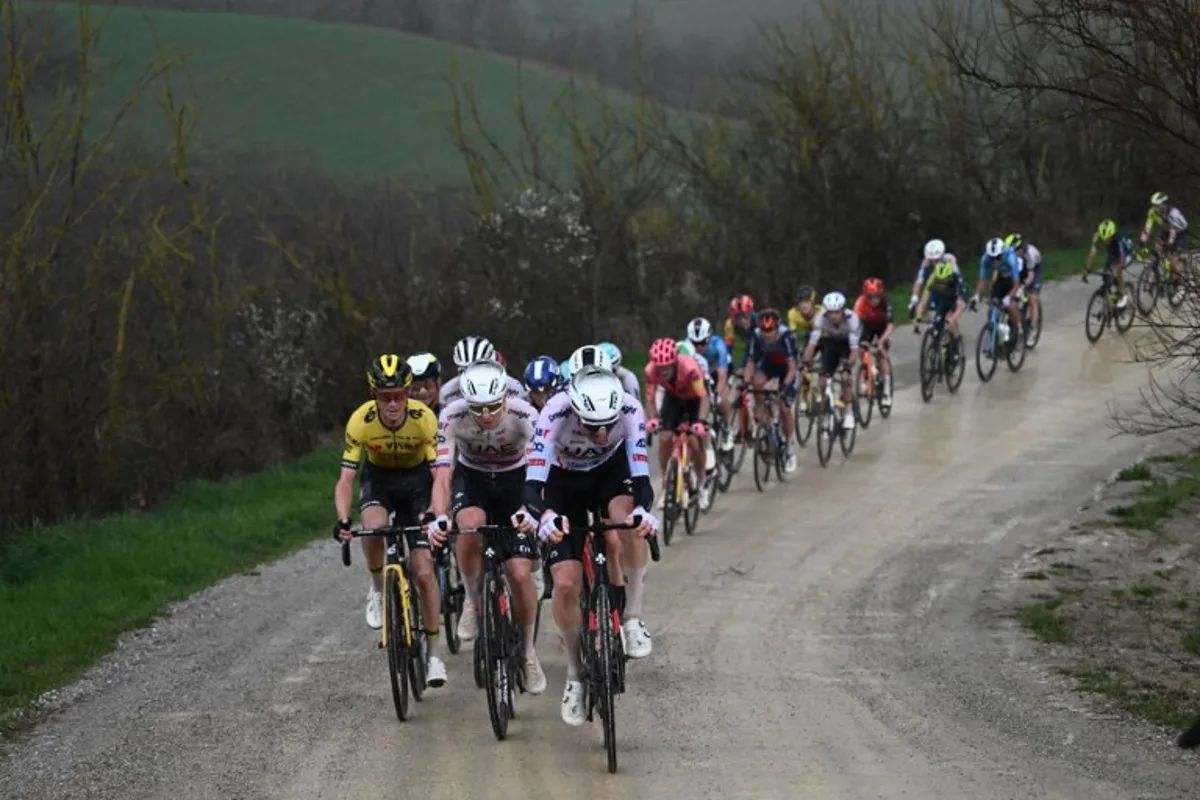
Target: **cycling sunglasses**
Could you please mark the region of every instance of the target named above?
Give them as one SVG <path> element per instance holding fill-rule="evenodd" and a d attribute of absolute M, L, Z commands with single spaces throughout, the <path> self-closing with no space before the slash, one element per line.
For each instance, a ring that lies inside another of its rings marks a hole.
<path fill-rule="evenodd" d="M 468 405 L 469 411 L 476 416 L 481 416 L 486 413 L 491 414 L 499 413 L 502 409 L 505 401 L 502 399 L 493 403 L 480 405 L 472 404 Z"/>
<path fill-rule="evenodd" d="M 614 428 L 619 420 L 612 420 L 614 421 L 603 423 L 592 423 L 580 422 L 585 431 L 592 433 L 608 432 Z"/>
<path fill-rule="evenodd" d="M 389 404 L 394 403 L 401 404 L 405 402 L 407 398 L 407 390 L 377 390 L 375 394 L 375 398 L 378 403 L 385 404 Z"/>

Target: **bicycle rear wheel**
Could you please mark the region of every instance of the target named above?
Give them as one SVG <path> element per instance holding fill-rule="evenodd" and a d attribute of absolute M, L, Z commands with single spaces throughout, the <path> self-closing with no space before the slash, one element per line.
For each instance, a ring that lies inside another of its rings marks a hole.
<path fill-rule="evenodd" d="M 866 364 L 858 364 L 854 381 L 853 410 L 856 418 L 865 430 L 869 427 L 873 414 L 874 402 L 875 376 Z"/>
<path fill-rule="evenodd" d="M 701 513 L 699 498 L 699 486 L 696 491 L 688 495 L 687 502 L 683 509 L 684 527 L 687 535 L 693 535 Z M 688 469 L 691 470 L 690 464 Z"/>
<path fill-rule="evenodd" d="M 1108 322 L 1110 300 L 1104 286 L 1096 290 L 1091 296 L 1088 303 L 1085 316 L 1085 335 L 1088 341 L 1093 344 L 1099 340 Z M 1132 304 L 1128 304 L 1130 322 L 1132 322 Z"/>
<path fill-rule="evenodd" d="M 385 573 L 384 609 L 390 682 L 395 710 L 399 721 L 405 721 L 409 712 L 409 681 L 405 621 L 401 598 L 398 578 L 394 571 L 389 569 Z"/>
<path fill-rule="evenodd" d="M 616 773 L 618 766 L 615 709 L 617 650 L 614 641 L 617 635 L 615 628 L 606 585 L 598 585 L 592 588 L 592 606 L 597 624 L 591 638 L 592 673 L 590 682 L 596 693 L 595 702 L 601 716 L 604 742 L 607 754 L 607 765 L 609 773 Z"/>
<path fill-rule="evenodd" d="M 491 570 L 485 570 L 483 592 L 480 599 L 483 612 L 479 627 L 479 634 L 484 663 L 485 685 L 489 715 L 493 732 L 497 739 L 502 741 L 506 738 L 510 711 L 509 701 L 511 677 L 509 673 L 509 662 L 504 632 L 506 627 L 501 606 L 501 588 L 495 575 Z"/>
<path fill-rule="evenodd" d="M 1023 321 L 1025 324 L 1025 343 L 1026 349 L 1031 351 L 1035 349 L 1040 340 L 1045 309 L 1045 305 L 1040 293 L 1038 296 L 1038 317 L 1036 323 L 1031 321 L 1031 305 L 1027 304 L 1024 310 Z"/>
<path fill-rule="evenodd" d="M 664 484 L 664 492 L 662 527 L 664 545 L 670 546 L 673 539 L 674 529 L 678 515 L 677 500 L 675 494 L 678 477 L 678 462 L 673 456 L 668 463 Z"/>

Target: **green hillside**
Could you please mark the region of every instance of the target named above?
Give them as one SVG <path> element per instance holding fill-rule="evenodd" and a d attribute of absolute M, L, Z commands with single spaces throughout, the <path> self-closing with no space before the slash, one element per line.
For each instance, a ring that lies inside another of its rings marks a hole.
<path fill-rule="evenodd" d="M 518 95 L 524 94 L 530 119 L 549 128 L 544 144 L 551 152 L 567 153 L 562 115 L 574 107 L 585 124 L 599 124 L 604 106 L 620 114 L 632 113 L 634 101 L 627 95 L 575 86 L 566 75 L 519 64 L 512 60 L 381 29 L 342 24 L 245 15 L 143 10 L 95 5 L 91 22 L 102 30 L 98 51 L 104 69 L 96 108 L 111 111 L 122 104 L 160 53 L 185 57 L 186 74 L 175 72 L 173 90 L 199 113 L 199 125 L 193 137 L 193 152 L 219 152 L 266 144 L 281 151 L 310 153 L 320 166 L 343 178 L 393 176 L 455 184 L 464 180 L 467 172 L 450 134 L 453 103 L 450 88 L 452 69 L 474 85 L 483 124 L 506 152 L 524 152 L 516 111 Z M 166 146 L 170 139 L 155 97 L 146 96 L 135 105 L 124 132 L 153 146 Z M 57 8 L 75 26 L 77 7 L 64 5 Z"/>

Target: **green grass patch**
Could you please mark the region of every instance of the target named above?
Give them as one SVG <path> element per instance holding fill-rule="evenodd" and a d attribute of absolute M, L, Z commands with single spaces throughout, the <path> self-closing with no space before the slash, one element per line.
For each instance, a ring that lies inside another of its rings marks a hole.
<path fill-rule="evenodd" d="M 1200 631 L 1195 630 L 1189 631 L 1182 635 L 1181 640 L 1181 645 L 1184 650 L 1194 655 L 1200 655 Z"/>
<path fill-rule="evenodd" d="M 220 580 L 291 553 L 324 534 L 333 514 L 332 492 L 337 472 L 337 451 L 327 447 L 297 461 L 255 475 L 221 483 L 199 482 L 180 490 L 154 510 L 92 519 L 70 520 L 10 538 L 0 565 L 0 688 L 0 724 L 46 691 L 73 681 L 111 649 L 120 633 L 148 625 L 170 601 L 181 599 Z"/>
<path fill-rule="evenodd" d="M 1017 608 L 1015 615 L 1017 621 L 1041 640 L 1050 643 L 1070 643 L 1075 638 L 1068 624 L 1055 610 L 1061 605 L 1062 600 L 1057 598 Z"/>
<path fill-rule="evenodd" d="M 1181 474 L 1173 481 L 1154 478 L 1142 491 L 1133 503 L 1114 507 L 1107 513 L 1127 527 L 1141 530 L 1158 531 L 1162 523 L 1184 502 L 1200 494 L 1200 456 L 1191 456 L 1185 459 L 1173 462 Z"/>
<path fill-rule="evenodd" d="M 164 53 L 173 59 L 183 55 L 185 72 L 176 72 L 171 85 L 177 99 L 187 105 L 186 121 L 198 120 L 189 145 L 194 153 L 220 153 L 260 144 L 284 155 L 304 154 L 335 176 L 356 180 L 388 176 L 448 184 L 465 184 L 467 171 L 450 133 L 453 107 L 451 74 L 472 83 L 483 127 L 508 156 L 518 159 L 527 151 L 517 112 L 521 97 L 534 127 L 546 129 L 541 141 L 548 167 L 567 163 L 571 143 L 559 111 L 577 119 L 586 130 L 604 124 L 606 108 L 631 118 L 637 102 L 628 94 L 578 85 L 569 74 L 390 30 L 348 24 L 250 15 L 138 9 L 134 7 L 90 6 L 93 23 L 103 28 L 98 53 L 101 70 L 95 101 L 97 130 L 136 88 L 145 71 Z M 134 105 L 122 132 L 164 150 L 172 144 L 158 104 L 162 82 Z M 78 25 L 76 4 L 58 5 L 68 25 Z"/>
<path fill-rule="evenodd" d="M 1117 476 L 1117 481 L 1127 482 L 1140 481 L 1146 481 L 1152 479 L 1152 474 L 1148 466 L 1144 463 L 1137 463 L 1120 471 Z"/>
<path fill-rule="evenodd" d="M 1126 711 L 1154 723 L 1175 727 L 1183 727 L 1190 724 L 1196 713 L 1195 699 L 1185 692 L 1171 689 L 1155 682 L 1138 680 L 1115 671 L 1103 669 L 1089 669 L 1072 673 L 1081 690 L 1105 696 Z"/>
<path fill-rule="evenodd" d="M 1155 597 L 1163 592 L 1163 588 L 1149 584 L 1136 584 L 1129 591 L 1130 594 L 1136 597 L 1147 599 Z"/>

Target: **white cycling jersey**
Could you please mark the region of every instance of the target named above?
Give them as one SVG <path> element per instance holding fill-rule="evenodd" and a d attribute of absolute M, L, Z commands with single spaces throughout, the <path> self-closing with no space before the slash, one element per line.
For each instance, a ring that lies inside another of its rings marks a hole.
<path fill-rule="evenodd" d="M 818 344 L 822 338 L 833 340 L 838 339 L 848 339 L 851 350 L 859 348 L 862 327 L 860 319 L 850 309 L 844 309 L 843 318 L 838 324 L 830 319 L 826 310 L 817 315 L 812 324 L 812 331 L 809 337 L 809 344 L 814 345 Z"/>
<path fill-rule="evenodd" d="M 527 448 L 533 437 L 534 426 L 538 413 L 530 404 L 520 398 L 510 397 L 507 401 L 503 418 L 493 430 L 483 429 L 471 413 L 467 401 L 461 398 L 444 407 L 440 415 L 435 467 L 453 466 L 457 457 L 457 462 L 471 468 L 486 472 L 503 472 L 517 469 L 525 465 Z"/>
<path fill-rule="evenodd" d="M 630 370 L 622 366 L 615 368 L 615 374 L 620 380 L 626 393 L 631 395 L 640 402 L 640 385 L 637 376 Z"/>
<path fill-rule="evenodd" d="M 439 402 L 443 408 L 464 396 L 459 388 L 460 377 L 456 376 L 442 385 L 439 394 Z M 529 399 L 528 393 L 521 382 L 511 376 L 506 376 L 507 382 L 507 394 L 511 397 L 515 396 L 525 401 Z"/>
<path fill-rule="evenodd" d="M 645 419 L 642 407 L 635 397 L 625 393 L 620 414 L 604 444 L 599 444 L 583 429 L 581 421 L 571 406 L 568 391 L 550 397 L 537 420 L 533 439 L 529 446 L 526 480 L 546 482 L 552 466 L 571 471 L 590 471 L 605 463 L 624 445 L 631 478 L 649 477 L 648 459 L 645 441 Z"/>
<path fill-rule="evenodd" d="M 1036 267 L 1042 263 L 1042 256 L 1039 250 L 1034 245 L 1026 243 L 1025 248 L 1025 256 L 1023 260 L 1025 265 L 1028 265 L 1031 269 Z"/>

